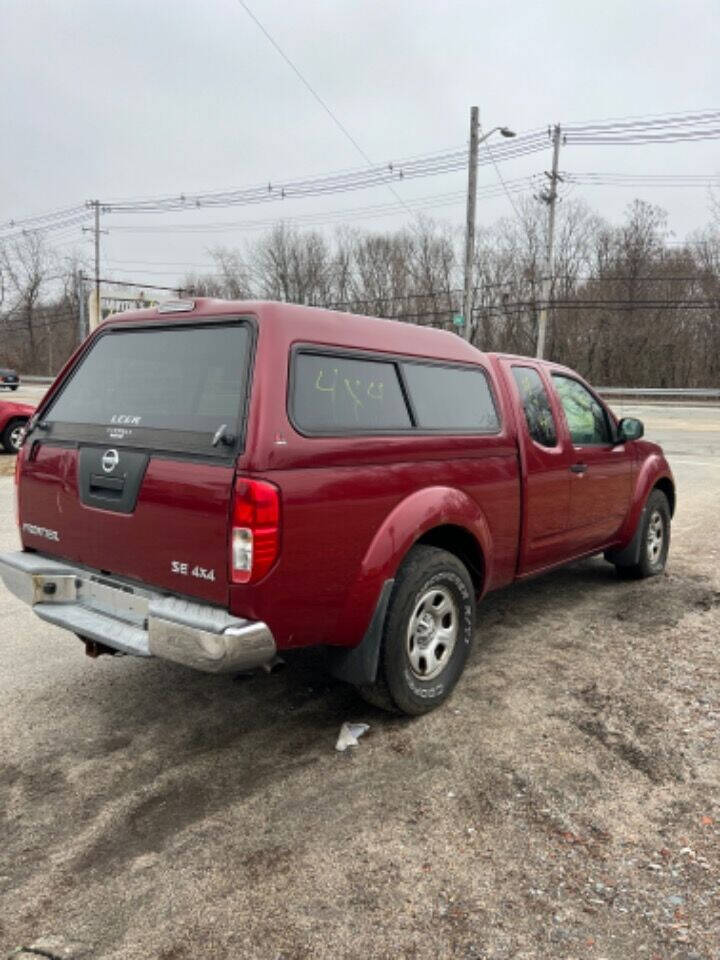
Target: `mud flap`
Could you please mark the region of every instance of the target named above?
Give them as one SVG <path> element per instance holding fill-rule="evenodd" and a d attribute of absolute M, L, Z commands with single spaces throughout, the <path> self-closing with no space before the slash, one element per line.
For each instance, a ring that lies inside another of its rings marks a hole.
<path fill-rule="evenodd" d="M 373 684 L 376 679 L 381 640 L 386 613 L 395 580 L 390 578 L 384 583 L 370 624 L 361 642 L 354 648 L 327 647 L 327 668 L 334 678 L 356 685 Z"/>
<path fill-rule="evenodd" d="M 639 563 L 642 546 L 642 533 L 647 511 L 647 500 L 640 515 L 634 536 L 630 542 L 626 547 L 619 550 L 613 550 L 605 551 L 604 558 L 609 562 L 619 567 L 626 567 L 633 566 Z"/>

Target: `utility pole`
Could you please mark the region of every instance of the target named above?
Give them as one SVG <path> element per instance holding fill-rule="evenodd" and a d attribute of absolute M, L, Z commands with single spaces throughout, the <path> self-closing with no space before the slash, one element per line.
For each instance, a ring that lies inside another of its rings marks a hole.
<path fill-rule="evenodd" d="M 539 318 L 536 351 L 537 358 L 543 358 L 546 344 L 548 312 L 554 273 L 554 244 L 555 216 L 557 196 L 557 183 L 563 179 L 558 172 L 559 155 L 561 139 L 561 126 L 557 123 L 552 130 L 553 151 L 552 172 L 545 175 L 549 177 L 550 183 L 549 191 L 540 194 L 540 199 L 547 203 L 549 207 L 548 218 L 548 233 L 545 269 Z"/>
<path fill-rule="evenodd" d="M 102 320 L 100 305 L 100 208 L 99 201 L 95 199 L 94 204 L 95 222 L 94 220 L 95 274 L 95 294 L 96 322 L 98 323 Z"/>
<path fill-rule="evenodd" d="M 101 311 L 100 282 L 100 234 L 109 232 L 100 228 L 100 216 L 101 208 L 99 200 L 88 201 L 87 206 L 91 207 L 94 211 L 94 226 L 91 228 L 82 228 L 84 232 L 94 232 L 94 282 L 95 320 L 96 324 L 102 320 Z"/>
<path fill-rule="evenodd" d="M 77 328 L 77 345 L 81 344 L 87 335 L 87 330 L 86 309 L 84 276 L 81 271 L 77 271 L 75 276 L 76 292 L 76 298 L 78 303 Z"/>
<path fill-rule="evenodd" d="M 472 312 L 475 245 L 475 234 L 478 156 L 479 145 L 498 131 L 504 138 L 512 138 L 517 135 L 506 126 L 495 126 L 481 137 L 479 135 L 479 109 L 474 105 L 471 109 L 470 126 L 470 140 L 468 164 L 468 184 L 465 253 L 463 304 L 464 338 L 471 342 L 473 334 Z"/>
<path fill-rule="evenodd" d="M 48 376 L 53 378 L 52 340 L 49 319 L 46 315 L 46 337 L 48 348 Z"/>
<path fill-rule="evenodd" d="M 476 105 L 471 108 L 470 123 L 470 141 L 468 165 L 468 183 L 465 248 L 464 283 L 463 303 L 464 335 L 466 340 L 471 341 L 473 329 L 472 320 L 472 300 L 473 266 L 475 247 L 475 232 L 476 208 L 478 151 L 479 143 L 479 109 Z"/>

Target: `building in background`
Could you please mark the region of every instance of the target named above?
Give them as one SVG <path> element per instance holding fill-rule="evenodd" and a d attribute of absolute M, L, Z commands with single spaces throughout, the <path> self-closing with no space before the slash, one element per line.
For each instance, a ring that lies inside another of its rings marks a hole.
<path fill-rule="evenodd" d="M 100 318 L 96 306 L 96 300 L 94 288 L 90 291 L 87 298 L 88 322 L 89 331 L 93 331 L 100 322 L 112 314 L 118 313 L 133 309 L 147 308 L 157 306 L 160 301 L 158 297 L 152 297 L 141 290 L 132 290 L 119 286 L 113 286 L 112 291 L 101 287 L 100 304 Z"/>

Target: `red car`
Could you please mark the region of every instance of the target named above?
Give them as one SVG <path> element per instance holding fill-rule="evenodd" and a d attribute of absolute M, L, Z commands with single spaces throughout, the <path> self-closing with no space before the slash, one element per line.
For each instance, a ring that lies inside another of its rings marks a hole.
<path fill-rule="evenodd" d="M 333 674 L 352 683 L 372 702 L 410 715 L 425 712 L 446 699 L 462 672 L 475 638 L 476 605 L 487 592 L 598 552 L 625 573 L 642 578 L 664 570 L 676 487 L 661 448 L 641 439 L 643 425 L 630 417 L 619 421 L 590 387 L 572 370 L 535 359 L 482 353 L 454 334 L 424 327 L 278 303 L 197 300 L 112 316 L 94 332 L 62 371 L 32 419 L 19 459 L 18 511 L 23 551 L 0 557 L 0 576 L 43 619 L 78 634 L 92 656 L 104 652 L 161 657 L 210 672 L 234 671 L 270 662 L 279 651 L 321 644 Z"/>
<path fill-rule="evenodd" d="M 17 453 L 21 446 L 26 424 L 35 411 L 35 407 L 27 404 L 0 400 L 0 444 L 7 453 Z"/>

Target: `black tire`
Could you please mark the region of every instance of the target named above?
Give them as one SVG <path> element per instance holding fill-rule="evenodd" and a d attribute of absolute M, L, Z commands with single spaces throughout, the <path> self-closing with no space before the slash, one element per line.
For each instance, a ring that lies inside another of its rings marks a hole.
<path fill-rule="evenodd" d="M 10 386 L 12 387 L 9 388 L 14 391 L 17 390 L 19 385 L 18 384 Z"/>
<path fill-rule="evenodd" d="M 21 444 L 18 439 L 18 428 L 22 428 L 27 422 L 27 418 L 16 418 L 8 423 L 0 436 L 0 442 L 5 450 L 11 454 L 15 454 L 19 451 Z"/>
<path fill-rule="evenodd" d="M 467 569 L 457 557 L 443 550 L 428 546 L 416 546 L 410 551 L 399 569 L 391 595 L 383 629 L 377 678 L 374 684 L 359 687 L 360 694 L 370 703 L 392 712 L 416 716 L 432 711 L 448 698 L 461 675 L 473 646 L 475 619 L 475 590 Z"/>
<path fill-rule="evenodd" d="M 639 558 L 636 563 L 628 565 L 616 565 L 617 572 L 622 577 L 632 579 L 641 579 L 659 575 L 664 571 L 670 544 L 671 520 L 669 503 L 665 494 L 660 489 L 655 489 L 650 494 L 640 519 L 639 538 Z"/>

